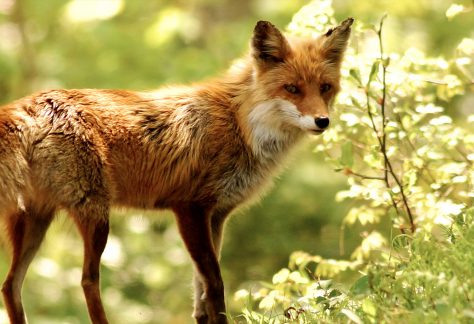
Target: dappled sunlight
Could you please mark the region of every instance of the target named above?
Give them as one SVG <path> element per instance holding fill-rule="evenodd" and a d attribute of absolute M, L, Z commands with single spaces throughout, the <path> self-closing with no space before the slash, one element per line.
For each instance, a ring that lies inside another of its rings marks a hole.
<path fill-rule="evenodd" d="M 106 20 L 112 18 L 121 12 L 124 6 L 124 0 L 97 0 L 93 1 L 89 0 L 72 0 L 67 3 L 65 7 L 64 14 L 65 18 L 71 22 L 79 23 L 88 22 L 96 20 Z"/>
<path fill-rule="evenodd" d="M 308 1 L 302 0 L 261 0 L 259 1 L 253 1 L 253 5 L 256 11 L 263 15 L 274 14 L 279 14 L 287 12 L 295 12 Z"/>
<path fill-rule="evenodd" d="M 43 257 L 37 259 L 33 266 L 33 271 L 34 271 L 39 275 L 43 277 L 50 278 L 48 279 L 56 278 L 59 273 L 60 269 L 59 265 L 58 264 L 55 260 L 48 258 Z"/>
<path fill-rule="evenodd" d="M 19 32 L 15 25 L 11 23 L 0 24 L 0 39 L 2 40 L 0 43 L 0 49 L 6 51 L 17 52 L 21 45 L 21 40 Z"/>
<path fill-rule="evenodd" d="M 0 13 L 5 14 L 7 14 L 11 13 L 12 9 L 14 5 L 15 0 L 0 0 Z"/>
<path fill-rule="evenodd" d="M 147 44 L 151 46 L 159 46 L 164 44 L 176 36 L 179 36 L 187 42 L 191 41 L 199 37 L 201 32 L 200 23 L 193 14 L 177 7 L 169 7 L 160 11 L 155 21 L 145 32 L 145 39 Z"/>
<path fill-rule="evenodd" d="M 107 241 L 107 244 L 102 256 L 102 261 L 104 265 L 114 268 L 118 268 L 122 267 L 125 261 L 125 257 L 124 255 L 121 241 L 116 237 L 110 234 Z"/>

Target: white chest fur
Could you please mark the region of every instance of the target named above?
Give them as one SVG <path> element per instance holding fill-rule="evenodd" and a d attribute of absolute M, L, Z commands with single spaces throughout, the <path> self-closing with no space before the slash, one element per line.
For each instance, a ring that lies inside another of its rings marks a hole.
<path fill-rule="evenodd" d="M 270 159 L 275 158 L 286 151 L 296 140 L 301 131 L 299 124 L 302 117 L 295 105 L 288 101 L 281 99 L 272 99 L 257 104 L 250 112 L 248 116 L 248 121 L 250 129 L 250 136 L 252 149 L 255 155 L 261 158 Z"/>

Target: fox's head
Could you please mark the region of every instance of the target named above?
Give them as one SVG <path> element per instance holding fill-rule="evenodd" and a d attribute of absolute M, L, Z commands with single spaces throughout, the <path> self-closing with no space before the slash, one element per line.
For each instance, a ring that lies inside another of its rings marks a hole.
<path fill-rule="evenodd" d="M 292 38 L 287 38 L 271 23 L 264 21 L 259 21 L 255 27 L 251 44 L 251 55 L 254 62 L 254 79 L 255 93 L 259 99 L 259 103 L 255 106 L 251 114 L 255 122 L 260 124 L 265 123 L 269 128 L 290 129 L 297 129 L 314 133 L 322 133 L 329 125 L 329 107 L 340 88 L 340 66 L 350 33 L 350 28 L 353 22 L 353 18 L 348 18 L 339 25 L 316 39 Z"/>

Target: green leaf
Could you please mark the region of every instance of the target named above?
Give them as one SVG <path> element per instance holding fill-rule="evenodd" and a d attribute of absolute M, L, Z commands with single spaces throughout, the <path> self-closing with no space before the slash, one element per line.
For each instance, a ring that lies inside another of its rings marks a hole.
<path fill-rule="evenodd" d="M 435 308 L 436 312 L 440 319 L 446 320 L 451 319 L 453 314 L 451 306 L 445 303 L 437 303 L 435 306 Z"/>
<path fill-rule="evenodd" d="M 319 286 L 323 289 L 328 289 L 330 288 L 332 284 L 332 280 L 319 280 L 318 282 Z"/>
<path fill-rule="evenodd" d="M 290 273 L 290 272 L 288 269 L 284 268 L 274 275 L 272 280 L 273 284 L 280 284 L 285 282 L 288 280 Z"/>
<path fill-rule="evenodd" d="M 351 77 L 352 77 L 357 81 L 358 85 L 362 85 L 362 80 L 360 74 L 360 72 L 358 70 L 354 69 L 350 69 L 349 73 Z"/>
<path fill-rule="evenodd" d="M 319 296 L 315 298 L 315 302 L 318 304 L 327 302 L 329 300 L 325 297 L 323 296 Z"/>
<path fill-rule="evenodd" d="M 377 310 L 376 306 L 373 301 L 368 298 L 365 298 L 362 303 L 362 310 L 368 315 L 372 317 L 375 317 L 377 312 Z"/>
<path fill-rule="evenodd" d="M 367 84 L 367 89 L 371 88 L 370 87 L 370 83 L 372 82 L 374 78 L 377 74 L 379 70 L 380 62 L 379 60 L 378 60 L 374 62 L 371 68 L 370 75 L 369 73 L 369 78 Z"/>
<path fill-rule="evenodd" d="M 369 280 L 368 275 L 363 275 L 365 276 L 360 277 L 352 286 L 350 289 L 351 293 L 355 295 L 360 295 L 368 293 L 370 289 L 369 284 Z"/>
<path fill-rule="evenodd" d="M 359 316 L 352 311 L 348 309 L 342 309 L 341 312 L 342 313 L 346 316 L 353 322 L 357 323 L 358 324 L 363 324 L 363 323 Z"/>
<path fill-rule="evenodd" d="M 329 298 L 333 298 L 341 295 L 342 294 L 339 290 L 335 289 L 331 289 L 330 293 L 328 295 Z"/>
<path fill-rule="evenodd" d="M 342 165 L 352 168 L 354 162 L 353 155 L 353 144 L 351 141 L 347 141 L 342 145 L 341 150 L 341 157 L 340 161 Z"/>

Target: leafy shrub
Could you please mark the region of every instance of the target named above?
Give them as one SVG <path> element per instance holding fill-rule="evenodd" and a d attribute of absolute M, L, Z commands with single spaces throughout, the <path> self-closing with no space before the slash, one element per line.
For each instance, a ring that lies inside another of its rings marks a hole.
<path fill-rule="evenodd" d="M 297 252 L 292 255 L 289 267 L 281 270 L 274 276 L 271 284 L 266 284 L 256 292 L 240 291 L 236 294 L 246 302 L 248 307 L 236 320 L 244 320 L 250 323 L 328 323 L 352 321 L 358 323 L 399 323 L 404 321 L 413 322 L 468 322 L 474 319 L 473 299 L 474 295 L 474 256 L 472 252 L 474 245 L 474 208 L 456 218 L 454 223 L 446 230 L 445 236 L 438 238 L 419 230 L 412 236 L 403 235 L 396 238 L 391 248 L 384 252 L 379 260 L 362 264 L 355 261 L 346 261 L 324 260 L 319 257 Z M 320 266 L 328 264 L 339 269 L 358 269 L 364 274 L 347 289 L 342 285 L 330 279 L 322 279 L 318 274 Z M 261 312 L 250 310 L 257 307 Z"/>
<path fill-rule="evenodd" d="M 292 254 L 289 267 L 275 274 L 271 284 L 264 284 L 256 291 L 240 290 L 235 297 L 245 300 L 247 306 L 242 315 L 234 319 L 253 323 L 310 322 L 345 322 L 368 323 L 413 321 L 466 322 L 474 319 L 474 226 L 474 209 L 470 207 L 474 199 L 474 114 L 456 110 L 456 105 L 465 93 L 473 90 L 473 67 L 474 41 L 464 38 L 450 59 L 428 57 L 419 50 L 411 49 L 403 53 L 388 53 L 384 52 L 384 16 L 377 27 L 359 22 L 355 25 L 343 72 L 343 90 L 338 99 L 336 117 L 340 121 L 325 133 L 316 150 L 323 153 L 336 170 L 345 174 L 348 180 L 348 189 L 338 193 L 336 200 L 350 199 L 353 203 L 341 227 L 343 233 L 346 227 L 357 225 L 365 228 L 361 244 L 352 254 L 350 260 L 330 260 L 300 252 Z M 330 0 L 312 2 L 297 13 L 289 27 L 290 33 L 319 35 L 335 23 Z M 391 231 L 379 231 L 385 227 L 382 223 L 391 223 Z"/>

